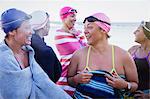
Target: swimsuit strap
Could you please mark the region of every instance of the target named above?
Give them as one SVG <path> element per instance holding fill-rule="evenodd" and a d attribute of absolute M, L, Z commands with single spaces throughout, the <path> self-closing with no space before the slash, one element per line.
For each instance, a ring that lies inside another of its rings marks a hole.
<path fill-rule="evenodd" d="M 141 46 L 137 47 L 133 54 L 133 59 L 137 58 L 136 57 L 136 53 L 139 48 L 141 48 L 139 47 Z"/>
<path fill-rule="evenodd" d="M 118 75 L 115 68 L 115 49 L 113 45 L 112 46 L 112 69 L 110 73 L 114 75 Z"/>
<path fill-rule="evenodd" d="M 113 69 L 115 69 L 115 57 L 114 52 L 115 54 L 114 50 L 114 46 L 112 44 L 112 61 Z"/>
<path fill-rule="evenodd" d="M 86 67 L 85 65 L 84 71 L 85 69 L 89 70 L 91 69 L 88 67 L 89 63 L 90 53 L 91 50 L 91 46 L 89 46 L 87 56 L 86 63 Z"/>

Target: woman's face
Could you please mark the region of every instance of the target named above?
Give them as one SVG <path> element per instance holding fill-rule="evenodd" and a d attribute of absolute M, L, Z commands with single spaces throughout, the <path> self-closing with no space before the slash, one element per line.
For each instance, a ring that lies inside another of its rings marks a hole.
<path fill-rule="evenodd" d="M 21 24 L 21 26 L 15 30 L 13 31 L 15 31 L 14 38 L 15 42 L 20 45 L 22 46 L 23 45 L 30 45 L 31 44 L 32 32 L 31 26 L 29 22 L 29 20 L 25 21 Z"/>
<path fill-rule="evenodd" d="M 49 18 L 46 24 L 43 29 L 43 36 L 47 36 L 49 32 L 50 28 L 50 23 Z"/>
<path fill-rule="evenodd" d="M 68 17 L 64 19 L 64 24 L 70 29 L 74 27 L 76 20 L 76 14 L 74 13 L 75 14 L 71 14 L 67 16 Z"/>
<path fill-rule="evenodd" d="M 135 35 L 135 42 L 140 43 L 144 41 L 145 41 L 146 37 L 143 31 L 142 25 L 141 27 L 140 25 L 134 33 Z"/>
<path fill-rule="evenodd" d="M 93 45 L 97 43 L 98 43 L 99 40 L 102 39 L 102 35 L 101 30 L 94 22 L 90 22 L 86 21 L 84 25 L 84 32 L 87 39 L 89 45 Z"/>

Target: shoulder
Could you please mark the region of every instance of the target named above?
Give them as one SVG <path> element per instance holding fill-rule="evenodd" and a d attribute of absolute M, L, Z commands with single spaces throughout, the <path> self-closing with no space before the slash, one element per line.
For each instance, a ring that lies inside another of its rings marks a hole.
<path fill-rule="evenodd" d="M 120 59 L 124 59 L 123 60 L 130 57 L 130 55 L 128 51 L 123 49 L 124 48 L 121 48 L 117 46 L 115 46 L 115 52 L 118 57 L 120 57 Z"/>
<path fill-rule="evenodd" d="M 128 52 L 131 54 L 132 54 L 141 46 L 139 45 L 134 45 L 136 46 L 131 46 L 133 47 L 129 48 Z"/>
<path fill-rule="evenodd" d="M 127 63 L 129 66 L 129 64 L 134 62 L 134 61 L 131 54 L 127 51 L 121 48 L 116 46 L 116 51 L 115 52 L 117 56 L 117 58 L 119 58 L 123 65 L 124 66 L 126 66 Z"/>
<path fill-rule="evenodd" d="M 86 47 L 83 47 L 75 51 L 75 54 L 83 54 L 88 50 L 89 46 L 84 46 Z"/>
<path fill-rule="evenodd" d="M 122 48 L 118 46 L 115 46 L 114 44 L 115 52 L 120 54 L 127 53 L 127 51 Z"/>
<path fill-rule="evenodd" d="M 81 58 L 79 57 L 86 54 L 89 47 L 88 46 L 84 46 L 86 47 L 80 48 L 80 49 L 75 51 L 73 55 L 75 57 Z"/>
<path fill-rule="evenodd" d="M 0 54 L 1 52 L 0 56 L 1 54 L 6 52 L 6 53 L 11 51 L 11 50 L 4 42 L 4 41 L 0 43 Z"/>

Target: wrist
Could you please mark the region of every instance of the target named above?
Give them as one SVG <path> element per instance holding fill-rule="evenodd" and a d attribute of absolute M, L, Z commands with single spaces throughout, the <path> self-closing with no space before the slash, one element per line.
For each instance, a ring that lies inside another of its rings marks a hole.
<path fill-rule="evenodd" d="M 132 85 L 131 84 L 130 82 L 127 82 L 127 84 L 126 88 L 128 91 L 131 90 Z"/>
<path fill-rule="evenodd" d="M 77 85 L 78 83 L 76 78 L 76 74 L 72 79 L 73 79 L 74 84 Z"/>

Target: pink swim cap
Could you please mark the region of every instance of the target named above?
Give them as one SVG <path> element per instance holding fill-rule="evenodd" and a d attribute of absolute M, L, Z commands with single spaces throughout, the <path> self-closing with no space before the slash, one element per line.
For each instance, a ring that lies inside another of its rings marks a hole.
<path fill-rule="evenodd" d="M 108 33 L 110 31 L 111 25 L 110 25 L 110 19 L 104 13 L 96 13 L 90 16 L 92 16 L 98 19 L 98 20 L 100 20 L 100 21 L 97 21 L 95 22 L 101 28 Z M 100 22 L 101 21 L 101 22 Z"/>
<path fill-rule="evenodd" d="M 75 13 L 77 13 L 77 11 L 71 7 L 67 6 L 65 7 L 63 7 L 60 11 L 60 17 L 63 21 L 68 15 Z"/>

